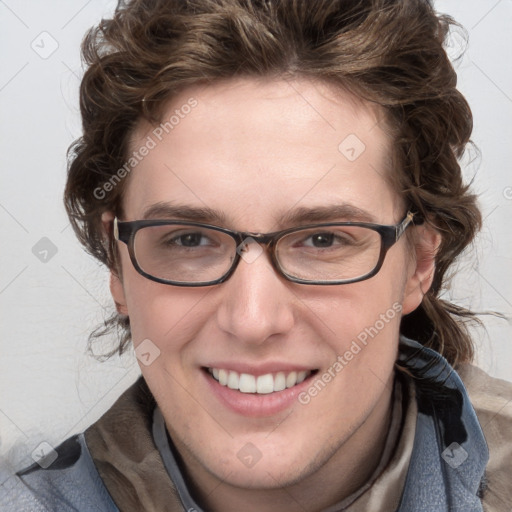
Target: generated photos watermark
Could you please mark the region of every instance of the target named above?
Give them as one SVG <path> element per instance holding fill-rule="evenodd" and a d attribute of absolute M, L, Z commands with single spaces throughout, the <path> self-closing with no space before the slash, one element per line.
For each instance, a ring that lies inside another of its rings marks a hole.
<path fill-rule="evenodd" d="M 368 342 L 379 334 L 389 322 L 402 312 L 402 305 L 396 302 L 384 313 L 380 314 L 379 319 L 372 325 L 363 329 L 351 343 L 350 347 L 341 355 L 338 355 L 335 361 L 320 375 L 319 374 L 309 388 L 298 395 L 298 401 L 303 405 L 309 404 L 313 398 L 317 396 L 353 359 L 368 345 Z"/>
<path fill-rule="evenodd" d="M 151 339 L 146 338 L 139 344 L 135 350 L 135 354 L 140 363 L 146 366 L 150 366 L 161 354 L 161 352 L 157 345 L 150 340 Z"/>
<path fill-rule="evenodd" d="M 99 200 L 104 200 L 108 193 L 115 189 L 118 184 L 131 173 L 134 168 L 154 149 L 163 138 L 178 126 L 181 121 L 198 105 L 198 100 L 192 97 L 178 109 L 175 109 L 172 115 L 165 121 L 159 124 L 145 140 L 143 144 L 136 150 L 132 152 L 130 157 L 126 161 L 111 177 L 100 186 L 95 188 L 93 192 L 94 197 Z"/>

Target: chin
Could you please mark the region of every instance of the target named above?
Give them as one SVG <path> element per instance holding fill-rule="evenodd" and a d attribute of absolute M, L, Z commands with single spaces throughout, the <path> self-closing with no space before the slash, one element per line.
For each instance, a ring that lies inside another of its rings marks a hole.
<path fill-rule="evenodd" d="M 254 445 L 248 438 L 235 441 L 236 446 L 233 451 L 225 452 L 224 456 L 215 457 L 215 453 L 208 454 L 208 458 L 203 460 L 204 467 L 212 474 L 225 483 L 240 488 L 266 490 L 278 489 L 300 483 L 304 478 L 318 470 L 331 456 L 335 449 L 330 443 L 325 443 L 321 446 L 312 446 L 311 439 L 311 432 L 305 434 L 303 442 L 290 436 L 285 437 L 281 436 L 273 442 L 254 440 Z M 267 432 L 266 437 L 275 435 Z"/>
<path fill-rule="evenodd" d="M 264 490 L 268 490 L 279 489 L 290 486 L 301 480 L 306 471 L 306 467 L 302 467 L 294 462 L 268 460 L 265 463 L 262 459 L 251 468 L 244 468 L 242 464 L 230 465 L 228 475 L 218 475 L 226 484 L 245 489 Z"/>

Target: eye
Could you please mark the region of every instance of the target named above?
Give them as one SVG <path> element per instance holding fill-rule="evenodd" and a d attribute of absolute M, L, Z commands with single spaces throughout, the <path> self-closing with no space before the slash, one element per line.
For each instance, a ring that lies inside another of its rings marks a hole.
<path fill-rule="evenodd" d="M 306 247 L 312 247 L 320 249 L 324 248 L 339 247 L 350 245 L 354 242 L 347 235 L 339 231 L 338 232 L 327 231 L 323 232 L 312 233 L 303 240 L 302 245 Z"/>
<path fill-rule="evenodd" d="M 167 250 L 190 249 L 206 249 L 219 245 L 220 241 L 218 236 L 214 231 L 206 229 L 198 228 L 184 227 L 180 227 L 169 229 L 156 228 L 147 231 L 147 235 L 154 235 L 147 239 L 152 240 L 151 244 L 155 249 L 159 248 Z"/>
<path fill-rule="evenodd" d="M 203 233 L 197 232 L 193 232 L 189 233 L 184 233 L 169 239 L 167 243 L 181 246 L 186 247 L 196 247 L 200 246 L 209 245 L 207 237 Z"/>
<path fill-rule="evenodd" d="M 330 233 L 317 233 L 319 234 L 312 235 L 308 238 L 313 246 L 318 248 L 331 247 L 333 243 L 334 239 L 334 234 Z M 309 245 L 306 242 L 305 245 Z"/>

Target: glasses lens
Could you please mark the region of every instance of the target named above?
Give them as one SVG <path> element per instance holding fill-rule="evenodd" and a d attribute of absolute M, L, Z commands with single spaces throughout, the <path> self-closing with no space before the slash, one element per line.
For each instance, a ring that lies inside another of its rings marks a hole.
<path fill-rule="evenodd" d="M 276 248 L 276 257 L 283 271 L 290 276 L 307 281 L 339 281 L 355 279 L 366 275 L 373 271 L 378 264 L 381 250 L 381 235 L 376 231 L 367 227 L 351 226 L 327 226 L 325 227 L 304 229 L 288 234 L 279 241 Z"/>
<path fill-rule="evenodd" d="M 236 253 L 236 243 L 234 239 L 222 232 L 212 229 L 195 226 L 179 225 L 163 225 L 161 226 L 149 226 L 139 229 L 136 233 L 134 241 L 134 251 L 136 260 L 140 268 L 149 275 L 167 281 L 189 283 L 215 281 L 224 275 L 229 269 Z"/>

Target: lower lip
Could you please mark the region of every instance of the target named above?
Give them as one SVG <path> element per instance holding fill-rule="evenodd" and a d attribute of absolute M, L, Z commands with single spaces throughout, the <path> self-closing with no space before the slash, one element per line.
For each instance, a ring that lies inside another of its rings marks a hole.
<path fill-rule="evenodd" d="M 245 393 L 238 391 L 222 385 L 216 380 L 211 375 L 207 370 L 202 369 L 201 372 L 206 380 L 208 386 L 221 403 L 231 410 L 239 414 L 249 417 L 261 417 L 274 415 L 285 410 L 298 401 L 297 396 L 309 386 L 310 382 L 315 373 L 311 374 L 301 383 L 281 391 L 267 394 Z"/>

